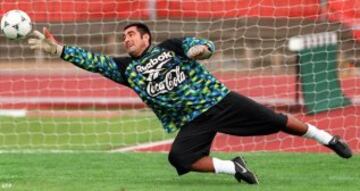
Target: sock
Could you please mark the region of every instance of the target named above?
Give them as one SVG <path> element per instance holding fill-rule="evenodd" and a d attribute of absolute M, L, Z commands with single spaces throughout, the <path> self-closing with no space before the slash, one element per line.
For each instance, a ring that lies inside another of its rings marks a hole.
<path fill-rule="evenodd" d="M 213 158 L 213 164 L 215 171 L 215 173 L 219 174 L 220 173 L 235 175 L 235 165 L 233 161 L 229 160 L 222 160 L 217 158 Z"/>
<path fill-rule="evenodd" d="M 314 126 L 310 124 L 306 124 L 308 125 L 308 129 L 306 133 L 302 136 L 304 137 L 313 139 L 320 143 L 324 145 L 328 145 L 328 144 L 333 137 L 332 135 L 327 132 L 323 130 L 321 130 Z"/>

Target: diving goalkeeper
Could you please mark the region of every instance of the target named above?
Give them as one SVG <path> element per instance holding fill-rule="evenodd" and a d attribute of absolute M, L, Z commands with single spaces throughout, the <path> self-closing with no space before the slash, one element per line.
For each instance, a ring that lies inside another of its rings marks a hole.
<path fill-rule="evenodd" d="M 250 184 L 258 184 L 258 180 L 255 174 L 249 170 L 243 158 L 239 156 L 229 160 L 223 160 L 218 158 L 210 157 L 210 148 L 215 135 L 219 132 L 226 134 L 241 136 L 252 136 L 273 134 L 280 131 L 293 135 L 310 138 L 331 149 L 343 158 L 349 158 L 353 155 L 347 144 L 338 136 L 334 136 L 310 124 L 305 123 L 287 114 L 277 113 L 263 106 L 248 98 L 230 90 L 195 60 L 209 59 L 215 50 L 214 43 L 208 40 L 192 37 L 176 38 L 166 40 L 157 45 L 152 45 L 150 29 L 144 24 L 140 23 L 132 23 L 123 28 L 123 45 L 129 56 L 125 57 L 114 57 L 93 53 L 76 46 L 63 45 L 57 42 L 47 29 L 43 28 L 43 33 L 34 30 L 35 38 L 28 39 L 31 49 L 38 49 L 51 54 L 56 55 L 62 59 L 88 71 L 98 73 L 118 83 L 132 88 L 139 96 L 152 110 L 160 120 L 164 129 L 168 132 L 178 131 L 168 156 L 168 160 L 176 169 L 180 176 L 191 171 L 221 173 L 233 175 L 239 182 L 244 181 Z"/>

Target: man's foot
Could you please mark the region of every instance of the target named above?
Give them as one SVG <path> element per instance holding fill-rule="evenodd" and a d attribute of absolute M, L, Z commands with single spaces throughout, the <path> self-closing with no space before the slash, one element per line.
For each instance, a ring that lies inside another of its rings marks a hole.
<path fill-rule="evenodd" d="M 242 182 L 240 181 L 243 180 L 248 183 L 251 184 L 257 184 L 259 183 L 257 178 L 255 174 L 250 171 L 249 170 L 246 166 L 246 164 L 244 160 L 239 156 L 231 160 L 234 162 L 235 166 L 236 173 L 235 174 L 235 178 L 236 178 L 238 182 Z"/>
<path fill-rule="evenodd" d="M 331 140 L 328 145 L 324 145 L 331 149 L 335 152 L 341 157 L 346 158 L 350 158 L 352 156 L 352 152 L 350 148 L 344 140 L 339 137 L 341 136 L 335 135 Z"/>

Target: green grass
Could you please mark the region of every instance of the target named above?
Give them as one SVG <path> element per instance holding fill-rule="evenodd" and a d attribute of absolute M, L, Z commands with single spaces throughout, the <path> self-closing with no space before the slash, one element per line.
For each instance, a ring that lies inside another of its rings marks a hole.
<path fill-rule="evenodd" d="M 233 177 L 226 175 L 218 175 L 203 173 L 190 173 L 179 178 L 175 171 L 168 163 L 166 154 L 122 153 L 78 153 L 74 154 L 66 153 L 57 154 L 39 153 L 35 154 L 0 154 L 0 190 L 17 191 L 70 191 L 79 190 L 94 191 L 157 190 L 175 191 L 180 190 L 205 190 L 209 191 L 250 190 L 290 191 L 297 190 L 301 191 L 314 190 L 320 191 L 359 190 L 360 186 L 360 159 L 358 155 L 349 160 L 343 160 L 334 155 L 326 154 L 276 153 L 248 153 L 244 154 L 250 168 L 258 174 L 261 184 L 257 186 L 253 186 L 242 183 L 237 183 Z M 226 158 L 232 157 L 237 154 L 216 153 L 217 157 Z"/>
<path fill-rule="evenodd" d="M 279 190 L 290 191 L 294 190 L 305 191 L 315 190 L 319 191 L 360 190 L 360 159 L 358 155 L 349 160 L 343 160 L 332 154 L 266 153 L 246 153 L 245 156 L 251 169 L 255 170 L 260 179 L 261 184 L 257 186 L 237 183 L 233 177 L 226 175 L 218 175 L 202 173 L 192 173 L 179 177 L 167 161 L 167 155 L 158 153 L 110 153 L 102 152 L 114 148 L 123 147 L 139 143 L 168 139 L 175 136 L 164 133 L 157 119 L 153 116 L 139 116 L 135 117 L 121 117 L 115 119 L 73 118 L 12 118 L 0 117 L 0 191 L 95 191 L 164 190 L 168 191 L 187 190 L 227 191 L 232 190 Z M 34 149 L 56 149 L 60 150 L 69 149 L 75 151 L 56 153 L 38 151 Z M 215 153 L 219 158 L 231 158 L 237 154 Z M 21 152 L 28 148 L 31 152 Z M 84 151 L 97 151 L 95 152 L 82 152 Z"/>
<path fill-rule="evenodd" d="M 22 118 L 18 118 L 0 117 L 0 149 L 55 149 L 62 150 L 66 149 L 71 150 L 107 150 L 122 147 L 139 143 L 156 141 L 171 138 L 175 134 L 168 134 L 163 131 L 158 120 L 154 116 L 142 117 L 122 117 L 109 119 L 89 118 L 34 118 L 30 117 Z"/>

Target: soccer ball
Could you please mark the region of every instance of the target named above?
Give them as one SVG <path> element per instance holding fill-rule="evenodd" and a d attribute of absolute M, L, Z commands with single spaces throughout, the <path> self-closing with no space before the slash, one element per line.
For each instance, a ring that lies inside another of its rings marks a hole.
<path fill-rule="evenodd" d="M 30 17 L 24 12 L 20 10 L 13 10 L 6 12 L 3 16 L 0 24 L 1 30 L 8 39 L 15 40 L 19 40 L 25 38 L 32 30 L 32 26 Z"/>

